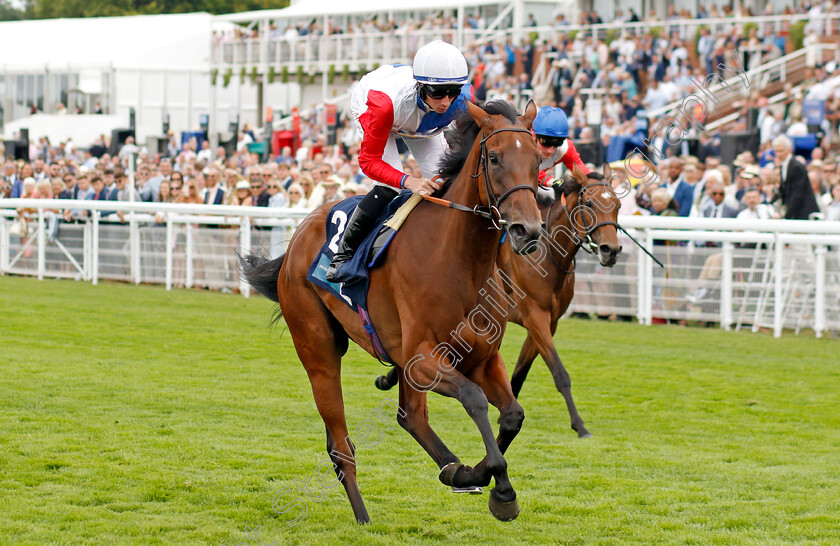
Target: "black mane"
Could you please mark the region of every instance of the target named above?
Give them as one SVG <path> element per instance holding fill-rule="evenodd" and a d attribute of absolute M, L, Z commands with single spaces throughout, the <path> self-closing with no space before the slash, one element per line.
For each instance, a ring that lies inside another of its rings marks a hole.
<path fill-rule="evenodd" d="M 480 129 L 468 112 L 464 112 L 457 118 L 454 128 L 447 131 L 445 135 L 449 148 L 444 154 L 438 165 L 438 173 L 445 183 L 434 195 L 441 195 L 445 193 L 451 183 L 461 171 L 464 165 Z M 514 106 L 504 100 L 494 100 L 478 105 L 489 115 L 501 115 L 513 124 L 518 122 L 517 112 Z"/>

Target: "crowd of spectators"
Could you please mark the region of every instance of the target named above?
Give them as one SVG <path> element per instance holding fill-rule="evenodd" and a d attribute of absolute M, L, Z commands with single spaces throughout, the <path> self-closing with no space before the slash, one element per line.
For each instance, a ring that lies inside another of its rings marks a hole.
<path fill-rule="evenodd" d="M 594 141 L 599 151 L 590 162 L 600 166 L 613 138 L 636 136 L 642 130 L 645 111 L 656 110 L 697 90 L 691 76 L 703 80 L 737 56 L 745 69 L 783 54 L 785 34 L 775 35 L 775 25 L 760 30 L 755 26 L 733 25 L 704 27 L 689 36 L 677 22 L 692 18 L 692 13 L 670 9 L 665 20 L 675 24 L 599 33 L 565 32 L 570 23 L 558 12 L 548 32 L 531 18 L 528 24 L 542 30 L 516 43 L 511 39 L 470 44 L 464 53 L 472 67 L 473 93 L 477 100 L 501 97 L 523 106 L 525 100 L 534 96 L 539 104 L 563 107 L 570 121 L 570 135 L 579 149 Z M 248 150 L 263 137 L 247 124 L 240 132 L 234 149 L 211 146 L 208 140 L 181 143 L 172 133 L 166 154 L 153 154 L 130 140 L 115 158 L 108 153 L 109 144 L 103 135 L 90 149 L 80 150 L 69 141 L 53 145 L 43 138 L 32 144 L 32 162 L 6 161 L 0 182 L 0 197 L 30 197 L 305 208 L 368 192 L 372 184 L 358 168 L 359 133 L 345 117 L 339 128 L 336 145 L 327 145 L 324 108 L 314 105 L 302 118 L 299 148 L 285 148 L 268 158 Z M 775 157 L 790 137 L 802 136 L 811 130 L 803 120 L 804 89 L 840 76 L 840 63 L 813 63 L 801 88 L 786 87 L 784 100 L 773 105 L 757 90 L 741 99 L 738 119 L 722 131 L 739 131 L 751 123 L 760 130 L 760 150 L 755 158 L 748 152 L 740 155 L 734 165 L 721 164 L 720 130 L 697 133 L 697 148 L 672 147 L 661 158 L 651 153 L 660 182 L 640 185 L 624 200 L 623 213 L 710 217 L 771 217 L 840 219 L 839 143 L 840 99 L 836 87 L 827 101 L 818 143 L 809 156 L 793 160 L 797 176 L 803 176 L 815 206 L 790 206 L 791 196 L 780 194 L 780 170 Z M 345 29 L 329 24 L 329 33 L 410 33 L 414 30 L 454 30 L 456 20 L 439 13 L 415 22 L 396 23 L 373 18 Z M 323 33 L 318 20 L 303 26 L 271 29 L 272 36 L 288 40 Z M 784 13 L 826 13 L 840 10 L 840 1 L 834 0 L 820 4 L 800 4 Z M 69 207 L 51 212 L 61 222 L 84 222 L 87 212 Z M 600 126 L 589 126 L 587 102 L 593 98 L 601 99 Z M 753 13 L 701 8 L 694 18 L 728 17 Z M 130 185 L 127 170 L 129 151 L 138 153 L 134 187 Z M 614 22 L 636 22 L 641 18 L 632 10 L 617 13 Z M 603 20 L 594 12 L 583 11 L 579 24 L 599 24 Z M 550 68 L 538 87 L 532 83 L 539 63 Z M 411 176 L 420 176 L 415 160 L 405 156 L 405 169 Z M 256 37 L 242 33 L 216 36 L 217 42 Z M 465 22 L 472 29 L 482 29 L 487 22 L 470 15 Z M 113 222 L 125 222 L 123 213 L 102 213 Z M 810 37 L 822 31 L 817 20 L 807 29 Z M 24 230 L 27 215 L 20 211 Z M 654 145 L 663 138 L 655 134 Z M 659 20 L 653 12 L 647 19 Z"/>
<path fill-rule="evenodd" d="M 806 24 L 804 45 L 816 42 L 826 29 L 826 21 L 815 16 L 840 12 L 840 0 L 801 2 L 776 10 L 770 2 L 760 14 L 747 7 L 737 9 L 699 6 L 696 13 L 670 6 L 666 15 L 651 10 L 644 19 L 632 9 L 617 12 L 607 21 L 594 11 L 581 11 L 578 21 L 568 22 L 562 9 L 557 10 L 549 21 L 539 21 L 529 15 L 526 27 L 535 29 L 518 38 L 469 41 L 464 52 L 473 69 L 473 89 L 477 100 L 501 97 L 521 107 L 532 97 L 541 105 L 559 106 L 567 113 L 575 139 L 599 144 L 595 163 L 605 162 L 610 143 L 617 137 L 631 139 L 647 126 L 645 115 L 697 91 L 696 81 L 706 81 L 709 74 L 724 77 L 723 65 L 733 67 L 736 55 L 744 71 L 782 56 L 791 46 L 788 35 L 792 22 L 732 24 L 718 22 L 697 26 L 682 25 L 685 21 L 716 20 L 763 15 L 807 14 L 814 17 Z M 374 16 L 363 20 L 351 19 L 340 24 L 328 18 L 326 30 L 322 18 L 304 21 L 282 28 L 271 26 L 270 38 L 291 42 L 307 36 L 368 34 L 409 40 L 408 51 L 415 51 L 431 35 L 422 31 L 443 32 L 442 38 L 454 40 L 458 24 L 454 13 L 431 12 L 422 17 L 397 21 Z M 808 58 L 808 74 L 801 87 L 788 86 L 786 99 L 779 105 L 758 104 L 764 99 L 756 92 L 738 101 L 740 116 L 723 129 L 734 133 L 748 127 L 748 110 L 762 108 L 762 144 L 767 145 L 774 137 L 802 121 L 802 102 L 809 85 L 840 75 L 840 64 L 833 62 L 822 65 Z M 837 119 L 840 114 L 840 96 L 829 99 L 826 110 L 826 139 L 837 139 Z M 217 33 L 216 43 L 235 42 L 258 37 L 256 30 Z M 600 130 L 594 135 L 587 126 L 587 117 L 594 114 L 588 106 L 589 99 L 601 100 Z M 477 12 L 469 12 L 464 22 L 467 31 L 482 31 L 489 22 Z M 583 26 L 604 23 L 619 25 L 593 33 L 568 29 L 573 22 Z M 719 144 L 714 131 L 701 135 L 694 134 L 713 154 Z M 381 42 L 373 43 L 377 50 L 402 51 L 402 46 L 387 47 Z M 619 26 L 631 22 L 650 23 L 640 28 Z M 370 45 L 362 39 L 360 48 Z"/>
<path fill-rule="evenodd" d="M 825 151 L 821 148 L 815 149 L 810 160 L 792 154 L 792 143 L 788 137 L 782 135 L 775 138 L 769 149 L 782 160 L 760 159 L 748 151 L 738 155 L 733 168 L 722 163 L 719 156 L 707 156 L 703 162 L 695 156 L 678 156 L 667 158 L 623 199 L 622 214 L 644 214 L 689 217 L 758 219 L 785 218 L 789 219 L 840 220 L 840 158 L 825 161 Z M 784 171 L 785 181 L 797 188 L 797 195 L 791 196 L 782 194 L 781 180 Z M 785 164 L 789 154 L 791 159 Z"/>
<path fill-rule="evenodd" d="M 527 16 L 524 26 L 540 28 L 549 27 L 561 30 L 572 25 L 614 24 L 663 21 L 668 32 L 677 27 L 679 22 L 700 19 L 719 19 L 743 17 L 805 14 L 816 16 L 840 10 L 836 1 L 812 2 L 804 0 L 777 10 L 770 1 L 760 13 L 754 12 L 752 7 L 739 4 L 736 8 L 726 5 L 719 8 L 714 4 L 709 7 L 700 4 L 695 13 L 687 9 L 678 9 L 671 5 L 664 17 L 652 8 L 644 18 L 631 7 L 625 12 L 618 8 L 611 19 L 603 17 L 595 11 L 580 10 L 577 21 L 567 19 L 566 7 L 558 7 L 552 14 L 550 20 L 538 21 L 532 13 Z M 376 14 L 363 18 L 334 19 L 327 18 L 325 28 L 323 17 L 300 18 L 296 21 L 289 21 L 283 28 L 276 22 L 269 23 L 269 38 L 293 42 L 305 37 L 348 34 L 387 34 L 392 33 L 409 35 L 414 32 L 430 30 L 454 32 L 458 30 L 458 20 L 454 11 L 420 10 L 403 17 L 389 19 Z M 238 27 L 214 32 L 214 41 L 218 44 L 259 39 L 259 29 Z M 487 28 L 489 21 L 481 9 L 467 11 L 464 22 L 466 30 L 481 31 Z"/>

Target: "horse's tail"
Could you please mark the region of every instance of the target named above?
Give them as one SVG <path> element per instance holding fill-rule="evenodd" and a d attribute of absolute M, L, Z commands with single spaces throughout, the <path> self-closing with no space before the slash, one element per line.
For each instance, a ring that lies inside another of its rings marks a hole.
<path fill-rule="evenodd" d="M 263 256 L 259 256 L 251 253 L 239 257 L 241 273 L 250 285 L 254 289 L 275 303 L 279 303 L 278 294 L 278 282 L 279 274 L 285 257 L 285 253 L 276 259 L 270 260 Z"/>

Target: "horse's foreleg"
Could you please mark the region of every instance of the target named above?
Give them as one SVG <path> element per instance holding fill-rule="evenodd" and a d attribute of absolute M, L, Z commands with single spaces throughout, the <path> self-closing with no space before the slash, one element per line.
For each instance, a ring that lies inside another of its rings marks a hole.
<path fill-rule="evenodd" d="M 565 400 L 571 420 L 571 428 L 576 431 L 581 438 L 592 436 L 585 427 L 582 419 L 578 412 L 571 393 L 571 382 L 570 377 L 561 360 L 555 348 L 552 335 L 551 316 L 548 310 L 541 309 L 531 309 L 524 321 L 530 338 L 533 338 L 535 346 L 544 360 L 552 375 L 556 387 Z"/>
<path fill-rule="evenodd" d="M 405 369 L 404 374 L 406 387 L 421 391 L 432 390 L 440 394 L 458 399 L 477 426 L 485 444 L 486 454 L 479 467 L 471 468 L 454 461 L 441 469 L 440 479 L 443 483 L 457 488 L 488 485 L 493 477 L 496 481 L 496 486 L 490 494 L 490 509 L 494 516 L 503 520 L 513 520 L 519 513 L 515 492 L 507 476 L 507 464 L 494 436 L 488 414 L 489 405 L 488 400 L 481 388 L 455 369 L 440 371 L 430 352 L 422 351 L 418 353 L 426 358 L 416 360 Z"/>
<path fill-rule="evenodd" d="M 489 402 L 500 410 L 499 431 L 496 440 L 501 452 L 504 454 L 520 430 L 524 419 L 524 410 L 514 396 L 507 378 L 505 366 L 500 354 L 496 353 L 488 364 L 475 370 L 469 377 L 483 390 Z"/>
<path fill-rule="evenodd" d="M 426 400 L 427 393 L 413 388 L 404 381 L 400 381 L 399 391 L 400 395 L 400 407 L 402 411 L 398 412 L 397 420 L 401 427 L 407 431 L 425 450 L 441 469 L 448 464 L 460 462 L 457 456 L 453 454 L 437 435 L 431 427 L 428 420 L 428 410 Z"/>
<path fill-rule="evenodd" d="M 513 396 L 518 397 L 531 366 L 538 353 L 536 346 L 529 333 L 524 342 L 519 355 L 516 366 L 510 380 Z"/>

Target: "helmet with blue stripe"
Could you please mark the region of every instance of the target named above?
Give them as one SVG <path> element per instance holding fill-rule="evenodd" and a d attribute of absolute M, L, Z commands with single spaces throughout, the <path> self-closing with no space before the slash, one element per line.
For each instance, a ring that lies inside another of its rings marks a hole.
<path fill-rule="evenodd" d="M 433 86 L 445 86 L 462 85 L 469 82 L 469 71 L 466 59 L 460 51 L 453 45 L 439 40 L 435 40 L 423 46 L 416 52 L 413 63 L 413 71 L 414 79 L 421 84 Z"/>
<path fill-rule="evenodd" d="M 561 108 L 553 107 L 542 107 L 537 114 L 534 120 L 532 128 L 535 135 L 542 136 L 560 138 L 568 138 L 568 122 L 566 114 Z"/>

